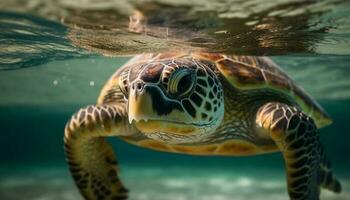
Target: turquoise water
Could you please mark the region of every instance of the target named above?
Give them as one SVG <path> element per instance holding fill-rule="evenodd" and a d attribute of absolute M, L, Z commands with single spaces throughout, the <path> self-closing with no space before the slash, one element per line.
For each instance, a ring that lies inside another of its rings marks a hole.
<path fill-rule="evenodd" d="M 117 4 L 111 0 L 101 4 L 91 1 L 90 5 L 80 6 L 62 1 L 38 1 L 19 6 L 18 1 L 2 1 L 0 8 L 0 128 L 0 200 L 61 200 L 82 199 L 70 176 L 63 152 L 63 131 L 66 122 L 75 111 L 84 106 L 95 103 L 101 88 L 112 73 L 130 58 L 119 56 L 149 51 L 162 51 L 165 47 L 194 48 L 210 48 L 214 51 L 230 51 L 241 54 L 268 55 L 300 85 L 323 106 L 334 120 L 333 124 L 320 130 L 321 139 L 332 162 L 334 171 L 342 183 L 344 191 L 338 195 L 322 190 L 321 199 L 343 200 L 350 199 L 350 147 L 349 143 L 350 117 L 350 18 L 346 1 L 322 1 L 314 3 L 267 3 L 262 6 L 260 1 L 235 2 L 230 9 L 223 9 L 226 1 L 212 5 L 201 7 L 194 1 L 185 6 L 174 5 L 165 1 L 150 1 L 152 6 L 144 8 L 143 12 L 152 19 L 148 22 L 153 34 L 145 35 L 126 30 L 124 20 L 128 20 L 127 15 L 117 8 L 129 4 L 121 1 Z M 121 166 L 121 177 L 130 191 L 130 199 L 135 200 L 254 200 L 269 199 L 274 200 L 287 199 L 283 159 L 278 153 L 246 157 L 230 157 L 190 156 L 157 152 L 129 145 L 117 138 L 110 138 Z M 162 10 L 161 16 L 169 16 L 162 21 L 152 14 L 155 10 Z M 171 29 L 167 39 L 162 36 L 160 30 L 167 26 Z M 210 15 L 202 16 L 204 8 L 209 9 Z M 182 20 L 173 21 L 171 15 Z M 224 30 L 229 32 L 223 36 L 223 32 L 213 33 Z M 136 41 L 135 43 L 122 43 L 122 41 Z M 102 24 L 108 28 L 97 29 Z M 122 39 L 116 39 L 119 33 Z M 169 46 L 158 46 L 165 43 Z M 179 34 L 187 36 L 179 38 Z M 102 38 L 110 39 L 103 42 Z M 233 23 L 237 29 L 232 28 Z"/>

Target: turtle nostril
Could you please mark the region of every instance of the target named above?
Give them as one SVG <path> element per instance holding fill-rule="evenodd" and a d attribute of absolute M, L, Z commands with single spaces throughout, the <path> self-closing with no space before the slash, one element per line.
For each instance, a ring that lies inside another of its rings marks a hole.
<path fill-rule="evenodd" d="M 137 90 L 141 90 L 142 88 L 141 84 L 137 84 Z"/>
<path fill-rule="evenodd" d="M 138 91 L 136 92 L 141 92 L 142 91 L 144 87 L 144 83 L 140 81 L 138 81 L 133 84 L 132 85 L 132 89 Z"/>

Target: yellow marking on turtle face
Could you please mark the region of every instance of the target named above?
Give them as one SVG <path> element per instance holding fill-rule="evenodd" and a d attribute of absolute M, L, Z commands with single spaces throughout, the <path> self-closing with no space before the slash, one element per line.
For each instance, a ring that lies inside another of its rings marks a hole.
<path fill-rule="evenodd" d="M 181 124 L 158 120 L 150 120 L 146 122 L 145 121 L 133 122 L 138 129 L 145 133 L 147 133 L 151 134 L 159 132 L 163 132 L 171 134 L 185 135 L 189 135 L 195 132 L 197 128 L 191 125 Z"/>
<path fill-rule="evenodd" d="M 132 123 L 139 129 L 137 130 L 140 130 L 145 133 L 152 133 L 159 132 L 162 127 L 162 124 L 157 121 L 151 121 L 151 120 L 147 122 L 143 121 L 135 122 Z"/>

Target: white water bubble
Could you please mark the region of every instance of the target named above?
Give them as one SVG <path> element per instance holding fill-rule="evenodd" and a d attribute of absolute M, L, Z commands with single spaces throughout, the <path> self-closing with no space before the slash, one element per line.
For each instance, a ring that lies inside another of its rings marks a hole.
<path fill-rule="evenodd" d="M 58 85 L 58 80 L 54 80 L 53 83 L 54 85 Z"/>
<path fill-rule="evenodd" d="M 89 84 L 91 87 L 95 85 L 95 82 L 94 81 L 90 81 Z"/>

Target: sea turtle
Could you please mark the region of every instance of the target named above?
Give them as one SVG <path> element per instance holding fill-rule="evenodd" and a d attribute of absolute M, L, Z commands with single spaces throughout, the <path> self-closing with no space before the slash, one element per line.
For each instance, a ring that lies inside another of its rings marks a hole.
<path fill-rule="evenodd" d="M 214 155 L 237 156 L 259 154 L 280 151 L 284 157 L 286 168 L 288 192 L 291 199 L 319 199 L 320 186 L 335 192 L 340 192 L 341 186 L 338 180 L 334 177 L 322 146 L 319 140 L 318 129 L 331 123 L 331 119 L 317 102 L 292 81 L 279 67 L 266 57 L 238 56 L 200 52 L 142 54 L 135 57 L 117 70 L 104 86 L 98 99 L 97 105 L 91 105 L 77 111 L 66 125 L 64 138 L 65 150 L 71 173 L 82 195 L 88 200 L 107 199 L 127 199 L 128 191 L 121 182 L 118 173 L 118 165 L 112 149 L 104 137 L 118 136 L 130 143 L 140 146 L 162 151 L 196 155 Z"/>

